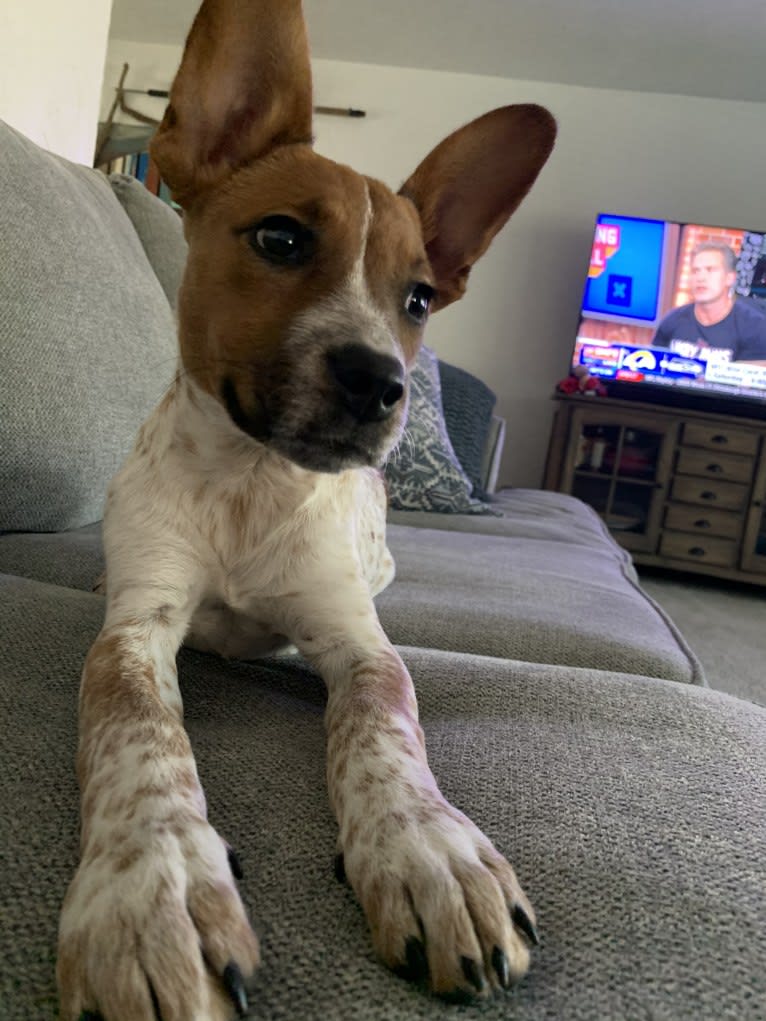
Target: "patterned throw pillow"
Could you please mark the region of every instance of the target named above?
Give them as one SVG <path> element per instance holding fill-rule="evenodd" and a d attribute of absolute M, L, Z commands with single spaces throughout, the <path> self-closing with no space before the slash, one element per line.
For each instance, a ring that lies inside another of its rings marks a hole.
<path fill-rule="evenodd" d="M 410 402 L 407 423 L 400 444 L 389 457 L 384 469 L 388 488 L 390 506 L 396 509 L 472 514 L 494 513 L 489 505 L 471 496 L 472 485 L 461 466 L 450 441 L 443 414 L 437 356 L 432 350 L 423 347 L 412 370 L 410 380 Z"/>

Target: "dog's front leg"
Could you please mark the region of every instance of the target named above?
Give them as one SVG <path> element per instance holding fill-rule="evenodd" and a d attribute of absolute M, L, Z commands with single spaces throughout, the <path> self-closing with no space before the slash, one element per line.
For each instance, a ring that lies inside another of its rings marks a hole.
<path fill-rule="evenodd" d="M 411 978 L 429 980 L 434 992 L 450 997 L 486 995 L 493 987 L 508 987 L 526 972 L 529 961 L 528 940 L 536 941 L 532 910 L 509 864 L 475 825 L 443 797 L 428 766 L 413 685 L 405 665 L 383 633 L 370 602 L 368 609 L 346 610 L 325 633 L 333 636 L 326 644 L 312 634 L 301 650 L 312 659 L 328 685 L 327 729 L 329 794 L 340 827 L 339 842 L 345 873 L 364 908 L 378 953 L 389 966 Z M 354 617 L 353 631 L 338 635 L 338 620 Z"/>
<path fill-rule="evenodd" d="M 207 821 L 205 803 L 189 741 L 182 724 L 182 707 L 176 679 L 175 655 L 186 623 L 167 605 L 152 611 L 124 618 L 111 612 L 87 659 L 81 684 L 78 771 L 82 795 L 81 863 L 66 896 L 60 924 L 58 975 L 62 1019 L 76 1021 L 84 1011 L 114 1021 L 224 1021 L 247 1003 L 243 980 L 258 963 L 258 947 L 235 887 L 224 843 Z"/>

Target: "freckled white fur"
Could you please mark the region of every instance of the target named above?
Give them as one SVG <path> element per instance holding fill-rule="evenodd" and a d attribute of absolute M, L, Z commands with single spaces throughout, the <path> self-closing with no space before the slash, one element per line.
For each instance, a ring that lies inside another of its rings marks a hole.
<path fill-rule="evenodd" d="M 107 716 L 91 726 L 84 761 L 82 861 L 61 915 L 59 970 L 76 976 L 65 981 L 64 1018 L 109 1001 L 113 989 L 132 989 L 150 1018 L 144 969 L 151 969 L 155 949 L 185 1019 L 222 1021 L 232 1010 L 204 969 L 202 953 L 225 955 L 216 965 L 220 975 L 228 959 L 243 960 L 250 971 L 258 962 L 258 948 L 232 881 L 223 841 L 207 822 L 205 801 L 190 750 L 177 740 L 183 712 L 174 659 L 181 643 L 241 659 L 296 648 L 319 670 L 328 686 L 328 785 L 349 879 L 365 909 L 379 954 L 392 966 L 403 965 L 406 942 L 426 927 L 431 983 L 438 992 L 466 986 L 460 957 L 486 962 L 495 946 L 504 948 L 513 976 L 526 971 L 529 953 L 510 923 L 508 908 L 525 900 L 510 867 L 475 826 L 444 800 L 427 765 L 412 681 L 378 622 L 372 599 L 393 579 L 395 565 L 385 545 L 385 495 L 379 473 L 367 467 L 326 474 L 306 470 L 238 430 L 222 405 L 182 373 L 140 432 L 136 448 L 110 487 L 103 527 L 107 559 L 105 624 L 99 642 L 118 635 L 122 682 L 149 677 L 160 702 L 150 717 L 116 724 Z M 287 344 L 310 344 L 317 330 L 332 341 L 352 324 L 358 342 L 402 358 L 395 332 L 368 293 L 363 260 L 373 216 L 369 193 L 358 259 L 340 290 L 315 304 L 292 329 Z M 299 364 L 310 383 L 311 359 Z M 177 751 L 153 753 L 163 742 Z M 389 426 L 392 443 L 402 423 Z M 102 679 L 89 676 L 88 691 Z"/>
<path fill-rule="evenodd" d="M 526 971 L 529 953 L 510 923 L 508 907 L 525 900 L 509 866 L 476 827 L 443 799 L 428 768 L 413 689 L 406 668 L 381 629 L 371 598 L 393 579 L 394 564 L 385 544 L 385 496 L 378 472 L 360 467 L 332 475 L 305 471 L 239 431 L 218 402 L 183 375 L 143 427 L 135 450 L 111 485 L 103 527 L 107 557 L 105 633 L 122 634 L 122 656 L 152 668 L 158 694 L 171 715 L 152 733 L 168 735 L 183 713 L 174 660 L 179 643 L 242 658 L 297 647 L 318 669 L 328 685 L 328 785 L 349 879 L 368 915 L 376 949 L 390 965 L 402 964 L 406 942 L 426 924 L 432 988 L 450 990 L 466 982 L 458 961 L 465 955 L 481 963 L 495 945 L 504 947 L 512 975 Z M 120 919 L 120 969 L 129 967 L 131 934 L 150 928 L 159 904 L 178 936 L 174 952 L 191 967 L 189 1017 L 216 1021 L 228 1015 L 217 985 L 204 976 L 195 924 L 186 905 L 197 889 L 229 890 L 230 915 L 221 914 L 221 939 L 256 963 L 257 946 L 232 883 L 221 839 L 207 823 L 205 802 L 191 755 L 155 757 L 138 729 L 133 741 L 100 759 L 94 750 L 83 812 L 83 859 L 61 915 L 61 945 L 76 946 L 90 932 L 89 946 Z M 362 269 L 352 273 L 347 291 L 361 301 Z M 72 1012 L 88 1006 L 90 990 L 82 983 Z M 107 723 L 93 739 L 115 739 Z M 192 790 L 180 789 L 179 776 L 193 777 Z M 100 974 L 97 960 L 89 960 L 84 972 Z M 389 693 L 376 704 L 378 684 Z"/>
<path fill-rule="evenodd" d="M 379 475 L 370 469 L 352 469 L 336 475 L 306 472 L 238 431 L 220 404 L 182 375 L 164 402 L 143 427 L 137 448 L 111 486 L 104 528 L 108 560 L 106 629 L 125 629 L 126 651 L 155 665 L 159 696 L 178 717 L 182 709 L 173 656 L 181 641 L 229 656 L 247 657 L 295 646 L 320 670 L 328 685 L 328 784 L 350 881 L 368 912 L 376 948 L 389 963 L 400 961 L 407 939 L 419 931 L 412 907 L 434 927 L 429 950 L 435 988 L 452 988 L 464 980 L 455 969 L 461 956 L 483 957 L 465 904 L 459 875 L 470 874 L 485 898 L 499 895 L 502 905 L 524 898 L 506 862 L 490 871 L 487 862 L 503 861 L 478 829 L 443 799 L 427 765 L 414 694 L 407 671 L 380 627 L 371 598 L 393 579 L 393 561 L 385 546 L 385 500 Z M 154 818 L 177 814 L 192 830 L 184 847 L 170 835 L 159 836 L 144 880 L 136 869 L 127 869 L 119 879 L 120 898 L 135 907 L 138 928 L 146 900 L 157 895 L 153 881 L 178 889 L 220 869 L 221 841 L 206 824 L 203 792 L 177 800 L 173 794 L 174 761 L 140 763 L 140 745 L 122 753 L 118 772 L 103 762 L 91 778 L 107 790 L 93 805 L 83 852 L 115 837 L 110 811 L 136 787 L 154 785 L 167 792 L 144 798 L 120 842 L 129 848 L 131 828 L 141 834 Z M 89 918 L 110 914 L 101 889 L 109 858 L 93 862 L 76 892 L 78 908 Z M 511 927 L 505 906 L 490 925 L 492 941 L 505 947 L 513 974 L 525 971 L 529 953 Z M 375 892 L 382 881 L 410 891 L 406 899 L 382 919 L 377 916 Z M 355 706 L 359 684 L 374 698 L 379 677 L 395 698 L 360 717 Z M 447 935 L 451 925 L 463 933 L 456 946 Z M 485 907 L 478 901 L 470 909 L 481 913 Z M 445 927 L 444 910 L 455 918 Z"/>
<path fill-rule="evenodd" d="M 127 618 L 161 616 L 177 634 L 190 627 L 189 642 L 201 638 L 207 648 L 223 650 L 233 635 L 239 656 L 270 651 L 282 644 L 315 584 L 317 593 L 327 588 L 332 574 L 338 581 L 336 612 L 343 617 L 358 612 L 359 599 L 378 592 L 393 578 L 393 562 L 384 545 L 385 507 L 381 481 L 373 470 L 355 469 L 334 475 L 304 471 L 239 432 L 220 405 L 184 376 L 174 387 L 170 397 L 144 427 L 143 438 L 150 452 L 133 455 L 113 482 L 103 529 L 108 553 L 106 626 L 112 626 Z M 232 507 L 241 506 L 246 513 L 235 528 L 232 519 Z M 253 649 L 241 647 L 249 631 Z M 352 574 L 359 577 L 358 586 L 347 583 Z M 147 493 L 151 493 L 151 513 L 147 515 Z M 203 634 L 195 635 L 195 622 L 201 625 Z M 189 439 L 196 451 L 188 453 Z"/>

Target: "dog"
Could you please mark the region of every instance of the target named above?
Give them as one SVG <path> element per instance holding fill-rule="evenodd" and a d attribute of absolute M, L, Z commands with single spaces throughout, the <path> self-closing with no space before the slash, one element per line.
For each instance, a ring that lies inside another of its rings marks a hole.
<path fill-rule="evenodd" d="M 326 682 L 327 779 L 345 875 L 364 909 L 376 952 L 389 967 L 447 997 L 484 997 L 524 976 L 536 936 L 534 913 L 511 867 L 478 828 L 442 796 L 429 769 L 410 675 L 378 622 L 372 598 L 393 579 L 394 566 L 385 544 L 385 492 L 379 468 L 401 437 L 407 413 L 408 379 L 428 316 L 461 297 L 471 268 L 529 189 L 552 149 L 556 125 L 547 110 L 529 104 L 498 109 L 455 131 L 429 154 L 398 192 L 313 152 L 309 53 L 300 0 L 204 0 L 191 30 L 151 154 L 183 210 L 189 257 L 179 296 L 179 372 L 167 395 L 139 431 L 134 450 L 108 489 L 103 526 L 107 565 L 105 623 L 85 661 L 79 699 L 78 777 L 81 789 L 81 859 L 62 906 L 57 972 L 62 1019 L 97 1017 L 110 1021 L 217 1021 L 247 1012 L 247 983 L 259 964 L 259 945 L 237 892 L 237 860 L 207 820 L 206 804 L 183 721 L 175 658 L 181 644 L 243 659 L 295 647 Z"/>

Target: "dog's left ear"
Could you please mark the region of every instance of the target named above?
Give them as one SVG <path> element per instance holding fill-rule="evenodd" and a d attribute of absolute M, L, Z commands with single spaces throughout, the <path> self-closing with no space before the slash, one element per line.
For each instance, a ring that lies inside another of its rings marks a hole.
<path fill-rule="evenodd" d="M 470 270 L 529 190 L 552 150 L 556 133 L 556 123 L 548 111 L 536 105 L 514 105 L 495 110 L 471 122 L 450 135 L 431 152 L 401 188 L 400 193 L 414 202 L 420 216 L 427 253 L 436 277 L 437 293 L 433 307 L 436 311 L 463 296 Z"/>
<path fill-rule="evenodd" d="M 311 142 L 312 98 L 309 50 L 300 0 L 204 0 L 189 33 L 180 67 L 171 89 L 168 107 L 151 145 L 152 156 L 177 201 L 185 207 L 237 168 L 265 154 L 277 146 L 294 142 Z"/>

